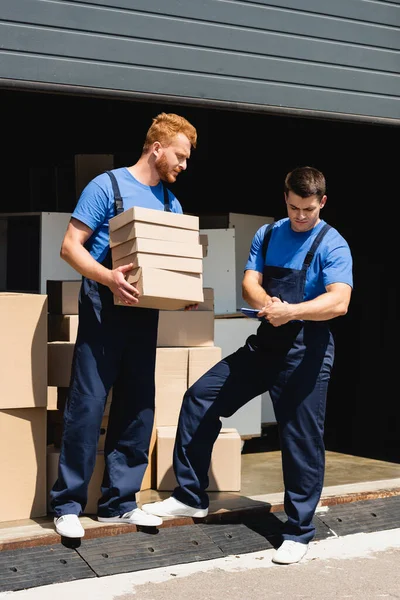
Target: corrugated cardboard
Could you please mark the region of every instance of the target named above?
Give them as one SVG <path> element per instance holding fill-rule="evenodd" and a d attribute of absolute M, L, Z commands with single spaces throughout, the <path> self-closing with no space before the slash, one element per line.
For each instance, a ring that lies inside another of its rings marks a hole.
<path fill-rule="evenodd" d="M 0 356 L 0 409 L 39 407 L 47 407 L 47 296 L 39 294 L 9 293 L 0 293 L 0 329 L 1 333 Z"/>
<path fill-rule="evenodd" d="M 202 246 L 198 242 L 194 244 L 189 244 L 171 241 L 156 240 L 145 238 L 133 238 L 112 248 L 112 257 L 115 261 L 136 252 L 140 252 L 172 256 L 194 258 L 201 259 L 203 255 L 202 252 Z"/>
<path fill-rule="evenodd" d="M 208 253 L 208 236 L 205 234 L 200 234 L 199 237 L 200 244 L 202 245 L 202 249 L 203 251 L 202 253 L 203 257 L 207 257 Z"/>
<path fill-rule="evenodd" d="M 236 429 L 222 429 L 214 445 L 209 472 L 209 482 L 208 491 L 240 491 L 241 485 L 241 438 Z M 177 484 L 173 468 L 173 451 L 176 433 L 176 427 L 157 427 L 157 490 L 162 491 L 173 491 Z"/>
<path fill-rule="evenodd" d="M 159 319 L 157 343 L 157 347 L 180 347 L 203 346 L 213 346 L 214 342 L 214 313 L 210 311 L 159 311 Z"/>
<path fill-rule="evenodd" d="M 220 347 L 214 346 L 213 347 L 203 348 L 199 347 L 193 348 L 189 348 L 188 363 L 188 387 L 192 386 L 196 381 L 212 367 L 222 359 L 222 351 Z"/>
<path fill-rule="evenodd" d="M 74 342 L 76 341 L 79 319 L 78 314 L 70 315 L 60 315 L 48 314 L 48 341 L 69 341 Z"/>
<path fill-rule="evenodd" d="M 155 405 L 156 407 L 155 414 L 156 427 L 173 425 L 177 425 L 180 410 L 183 397 L 187 389 L 188 357 L 188 348 L 158 348 L 156 354 L 155 387 L 156 385 Z"/>
<path fill-rule="evenodd" d="M 149 267 L 140 267 L 129 272 L 126 278 L 128 282 L 135 286 L 139 291 L 141 296 L 138 304 L 130 306 L 124 305 L 118 298 L 114 297 L 115 304 L 132 308 L 138 307 L 168 310 L 178 309 L 204 300 L 201 274 L 184 273 L 159 269 L 153 269 Z"/>
<path fill-rule="evenodd" d="M 0 469 L 2 480 L 0 499 L 0 522 L 40 517 L 45 516 L 47 512 L 46 507 L 46 436 L 47 408 L 22 408 L 10 410 L 0 410 Z"/>
<path fill-rule="evenodd" d="M 47 402 L 47 410 L 50 411 L 54 411 L 58 410 L 57 404 L 58 402 L 58 388 L 54 386 L 48 386 L 47 391 L 48 389 Z"/>
<path fill-rule="evenodd" d="M 156 438 L 157 440 L 156 432 L 156 428 L 154 424 L 151 436 L 149 448 L 148 461 L 149 461 L 141 485 L 140 492 L 151 488 L 155 489 L 156 483 Z"/>
<path fill-rule="evenodd" d="M 71 370 L 75 342 L 59 341 L 47 342 L 48 368 L 48 378 L 47 385 L 64 388 L 68 388 L 70 384 Z"/>
<path fill-rule="evenodd" d="M 133 221 L 154 224 L 191 230 L 199 230 L 199 217 L 195 216 L 181 214 L 165 211 L 135 206 L 127 209 L 122 213 L 110 219 L 109 224 L 109 231 L 113 232 L 122 227 L 128 223 Z"/>
<path fill-rule="evenodd" d="M 78 301 L 81 284 L 81 280 L 47 280 L 46 290 L 48 297 L 48 311 L 51 314 L 66 315 L 73 315 L 78 314 Z"/>
<path fill-rule="evenodd" d="M 213 311 L 214 313 L 214 292 L 213 288 L 203 288 L 203 292 L 204 300 L 205 301 L 197 303 L 197 311 Z M 183 310 L 185 309 L 180 309 Z"/>
<path fill-rule="evenodd" d="M 144 267 L 149 267 L 175 271 L 179 271 L 199 274 L 203 272 L 203 264 L 202 259 L 172 256 L 157 254 L 145 253 L 137 252 L 113 261 L 113 269 L 133 262 L 133 268 Z"/>
<path fill-rule="evenodd" d="M 161 225 L 154 225 L 149 223 L 135 222 L 130 222 L 115 231 L 110 232 L 110 247 L 112 248 L 133 238 L 146 238 L 156 240 L 160 240 L 190 244 L 199 244 L 199 234 L 198 230 L 193 230 L 183 229 L 176 227 L 168 227 Z"/>

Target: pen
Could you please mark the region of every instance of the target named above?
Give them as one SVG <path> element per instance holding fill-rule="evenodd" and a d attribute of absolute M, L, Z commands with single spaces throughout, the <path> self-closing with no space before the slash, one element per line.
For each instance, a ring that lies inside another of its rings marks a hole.
<path fill-rule="evenodd" d="M 284 302 L 281 294 L 279 292 L 278 296 L 282 303 L 283 302 Z"/>

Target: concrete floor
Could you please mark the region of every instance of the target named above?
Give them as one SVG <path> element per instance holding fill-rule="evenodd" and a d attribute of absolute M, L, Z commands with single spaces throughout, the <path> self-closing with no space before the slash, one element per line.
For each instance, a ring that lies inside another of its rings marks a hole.
<path fill-rule="evenodd" d="M 328 504 L 400 494 L 400 464 L 327 451 L 325 483 L 320 504 Z M 270 510 L 282 510 L 283 494 L 283 484 L 281 466 L 281 455 L 279 450 L 259 451 L 253 442 L 247 450 L 245 442 L 242 455 L 242 479 L 240 492 L 210 492 L 210 516 L 228 512 L 270 507 Z M 44 543 L 55 543 L 60 539 L 54 532 L 53 520 L 50 516 L 40 518 L 0 523 L 0 550 L 11 549 L 25 543 L 29 546 Z M 116 527 L 135 530 L 135 526 L 103 524 L 98 523 L 94 516 L 81 516 L 82 523 L 89 536 L 92 532 L 93 537 L 102 535 L 101 528 L 111 528 L 109 533 L 103 530 L 104 535 L 112 535 L 118 533 Z M 147 490 L 140 493 L 138 500 L 139 505 L 168 497 L 171 492 L 159 492 L 155 490 Z M 166 526 L 185 524 L 180 520 L 162 523 Z"/>

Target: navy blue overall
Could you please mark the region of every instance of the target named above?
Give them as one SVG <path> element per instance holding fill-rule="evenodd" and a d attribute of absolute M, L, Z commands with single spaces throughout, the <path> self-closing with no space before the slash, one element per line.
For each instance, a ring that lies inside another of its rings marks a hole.
<path fill-rule="evenodd" d="M 113 388 L 104 453 L 105 467 L 101 490 L 102 496 L 98 503 L 98 515 L 104 517 L 118 516 L 137 508 L 135 494 L 139 491 L 148 462 L 148 452 L 154 417 L 155 371 L 158 319 L 158 310 L 114 305 L 112 291 L 107 287 L 83 277 L 79 301 L 79 324 L 74 354 L 68 398 L 64 414 L 63 436 L 59 464 L 58 478 L 51 492 L 51 506 L 57 517 L 66 514 L 79 514 L 84 511 L 87 502 L 88 486 L 94 469 L 102 419 L 109 390 Z M 113 184 L 115 208 L 116 215 L 123 211 L 123 203 L 115 176 L 109 173 Z M 167 191 L 164 187 L 164 210 L 170 210 Z M 109 249 L 104 265 L 111 269 L 111 253 Z"/>
<path fill-rule="evenodd" d="M 255 335 L 249 336 L 244 346 L 215 365 L 186 391 L 181 408 L 174 451 L 174 469 L 178 484 L 173 493 L 174 497 L 187 505 L 207 509 L 209 501 L 206 491 L 209 482 L 208 474 L 213 446 L 222 426 L 220 417 L 229 417 L 250 400 L 268 390 L 272 400 L 279 431 L 285 492 L 284 505 L 287 518 L 283 538 L 307 543 L 313 538 L 315 530 L 312 520 L 322 491 L 325 463 L 325 451 L 323 439 L 327 390 L 334 357 L 334 343 L 327 322 L 291 322 L 279 327 L 274 327 L 264 320 L 260 325 Z M 318 245 L 330 225 L 326 225 L 315 240 L 300 270 L 265 265 L 263 273 L 263 286 L 269 295 L 277 296 L 290 303 L 303 302 L 306 274 Z M 267 228 L 264 243 L 264 256 L 266 257 L 271 230 Z"/>

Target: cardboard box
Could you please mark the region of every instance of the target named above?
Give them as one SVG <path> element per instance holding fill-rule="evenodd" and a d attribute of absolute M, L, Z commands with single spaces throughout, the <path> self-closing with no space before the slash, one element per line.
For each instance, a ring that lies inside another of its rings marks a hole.
<path fill-rule="evenodd" d="M 199 217 L 195 216 L 176 213 L 166 211 L 135 206 L 127 209 L 122 213 L 110 219 L 109 224 L 109 231 L 113 232 L 129 223 L 133 221 L 161 225 L 169 227 L 174 227 L 191 230 L 199 230 Z"/>
<path fill-rule="evenodd" d="M 157 347 L 180 347 L 203 346 L 213 346 L 214 342 L 214 313 L 210 311 L 159 311 L 159 319 L 157 343 Z"/>
<path fill-rule="evenodd" d="M 214 292 L 213 288 L 208 288 L 204 287 L 203 290 L 204 301 L 199 303 L 198 302 L 198 306 L 197 310 L 200 311 L 213 311 L 214 313 Z"/>
<path fill-rule="evenodd" d="M 144 267 L 150 267 L 173 271 L 178 271 L 190 273 L 202 273 L 203 267 L 202 259 L 198 258 L 193 258 L 170 256 L 166 255 L 137 252 L 113 261 L 113 269 L 133 262 L 133 268 Z"/>
<path fill-rule="evenodd" d="M 222 359 L 222 352 L 220 347 L 214 346 L 212 347 L 201 347 L 189 348 L 188 361 L 188 387 L 192 386 L 196 381 L 212 367 Z"/>
<path fill-rule="evenodd" d="M 209 482 L 208 491 L 240 491 L 241 485 L 241 438 L 235 429 L 222 429 L 214 445 L 209 472 Z M 157 427 L 157 490 L 162 491 L 173 491 L 177 484 L 173 468 L 173 451 L 176 433 L 176 427 Z"/>
<path fill-rule="evenodd" d="M 129 272 L 126 279 L 139 290 L 141 297 L 138 305 L 127 306 L 122 303 L 118 298 L 114 296 L 114 303 L 131 309 L 136 307 L 151 308 L 166 310 L 175 310 L 204 300 L 201 274 L 185 273 L 173 271 L 168 271 L 160 269 L 153 269 L 149 267 L 140 267 Z"/>
<path fill-rule="evenodd" d="M 140 491 L 143 491 L 149 489 L 155 489 L 156 483 L 156 438 L 157 440 L 156 432 L 156 428 L 154 424 L 151 436 L 149 448 L 149 453 L 148 457 L 149 462 L 144 475 L 141 486 Z"/>
<path fill-rule="evenodd" d="M 9 410 L 0 410 L 0 470 L 3 483 L 0 496 L 0 522 L 41 517 L 47 514 L 46 504 L 46 440 L 47 408 L 21 408 Z"/>
<path fill-rule="evenodd" d="M 48 386 L 47 391 L 48 391 L 47 398 L 47 410 L 50 411 L 54 411 L 58 410 L 58 388 L 54 386 Z"/>
<path fill-rule="evenodd" d="M 48 341 L 66 341 L 75 342 L 76 340 L 78 328 L 79 318 L 77 314 L 71 315 L 60 315 L 48 314 Z"/>
<path fill-rule="evenodd" d="M 64 388 L 68 388 L 70 384 L 72 362 L 75 344 L 74 342 L 60 341 L 55 341 L 51 342 L 47 342 L 48 370 L 48 378 L 47 385 Z"/>
<path fill-rule="evenodd" d="M 158 240 L 143 238 L 133 238 L 112 248 L 112 257 L 114 261 L 119 260 L 124 257 L 137 252 L 141 252 L 149 254 L 155 254 L 169 256 L 196 258 L 201 259 L 203 255 L 202 250 L 202 246 L 198 242 L 194 244 L 188 244 L 179 242 Z"/>
<path fill-rule="evenodd" d="M 156 357 L 155 382 L 156 389 L 155 400 L 155 422 L 157 427 L 164 426 L 177 425 L 180 410 L 183 397 L 187 389 L 188 357 L 188 348 L 157 348 Z"/>
<path fill-rule="evenodd" d="M 0 329 L 1 333 L 0 356 L 0 409 L 40 407 L 47 407 L 47 296 L 39 294 L 12 293 L 5 292 L 0 294 Z"/>
<path fill-rule="evenodd" d="M 48 310 L 49 314 L 68 315 L 74 315 L 78 314 L 78 303 L 81 284 L 81 280 L 47 280 Z"/>
<path fill-rule="evenodd" d="M 161 225 L 154 225 L 150 223 L 134 222 L 128 222 L 126 225 L 114 231 L 110 231 L 110 239 L 109 244 L 111 248 L 134 238 L 145 238 L 155 240 L 159 240 L 189 244 L 199 244 L 199 230 L 194 230 L 184 229 L 176 227 L 168 227 Z"/>
<path fill-rule="evenodd" d="M 208 251 L 208 236 L 205 234 L 200 234 L 199 237 L 200 244 L 202 245 L 202 254 L 203 258 L 206 257 L 207 257 Z"/>

